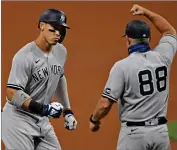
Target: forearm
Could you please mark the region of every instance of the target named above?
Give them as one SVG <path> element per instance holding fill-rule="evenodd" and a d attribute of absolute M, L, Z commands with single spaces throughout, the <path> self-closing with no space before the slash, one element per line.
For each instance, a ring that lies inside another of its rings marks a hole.
<path fill-rule="evenodd" d="M 94 121 L 98 121 L 105 117 L 105 115 L 106 117 L 109 112 L 111 108 L 111 106 L 110 106 L 106 108 L 103 106 L 102 107 L 96 108 L 96 109 L 93 114 L 92 118 Z"/>
<path fill-rule="evenodd" d="M 24 110 L 29 110 L 33 112 L 38 114 L 42 114 L 43 106 L 44 105 L 34 101 L 32 101 L 31 97 L 27 94 L 21 90 L 17 90 L 12 88 L 7 88 L 7 97 L 10 103 L 18 107 L 19 108 L 26 109 Z"/>
<path fill-rule="evenodd" d="M 145 9 L 145 13 L 144 15 L 151 21 L 161 34 L 166 35 L 164 34 L 169 34 L 176 35 L 176 31 L 175 30 L 172 26 L 166 19 L 159 15 L 147 9 Z"/>
<path fill-rule="evenodd" d="M 105 117 L 105 115 L 106 117 L 112 107 L 112 104 L 114 103 L 112 103 L 108 100 L 104 98 L 101 98 L 98 102 L 95 109 L 93 113 L 92 120 L 97 121 L 98 121 Z"/>
<path fill-rule="evenodd" d="M 7 96 L 9 103 L 10 103 L 20 109 L 23 109 L 39 115 L 44 116 L 55 118 L 57 118 L 61 115 L 63 111 L 63 107 L 60 103 L 54 102 L 49 104 L 45 104 L 37 102 L 33 100 L 32 99 L 29 95 L 22 90 L 18 90 L 11 88 L 7 88 Z"/>
<path fill-rule="evenodd" d="M 28 109 L 29 104 L 32 99 L 31 98 L 31 97 L 21 90 L 17 90 L 12 88 L 8 88 L 8 86 L 6 90 L 7 96 L 7 97 L 10 103 L 18 107 L 20 107 L 24 109 Z"/>

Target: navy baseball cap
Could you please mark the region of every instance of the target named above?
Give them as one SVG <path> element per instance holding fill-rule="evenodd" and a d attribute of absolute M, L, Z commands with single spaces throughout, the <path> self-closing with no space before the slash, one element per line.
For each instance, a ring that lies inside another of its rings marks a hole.
<path fill-rule="evenodd" d="M 131 38 L 150 38 L 150 29 L 149 25 L 145 22 L 141 20 L 134 20 L 130 22 L 129 22 L 126 27 L 125 34 L 123 37 L 127 36 Z"/>

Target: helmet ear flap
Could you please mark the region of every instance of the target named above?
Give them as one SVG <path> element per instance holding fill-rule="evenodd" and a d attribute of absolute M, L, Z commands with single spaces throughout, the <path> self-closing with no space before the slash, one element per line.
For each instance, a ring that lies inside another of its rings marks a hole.
<path fill-rule="evenodd" d="M 61 30 L 60 35 L 61 33 L 60 40 L 59 38 L 58 43 L 62 43 L 66 35 L 66 28 L 63 28 L 63 30 Z"/>

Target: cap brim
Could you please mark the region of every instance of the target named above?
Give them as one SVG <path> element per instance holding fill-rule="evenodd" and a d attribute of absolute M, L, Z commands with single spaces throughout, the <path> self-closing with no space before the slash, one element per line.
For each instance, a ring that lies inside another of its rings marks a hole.
<path fill-rule="evenodd" d="M 69 25 L 68 27 L 67 24 L 64 23 L 60 26 L 63 26 L 68 29 L 70 29 Z"/>
<path fill-rule="evenodd" d="M 55 21 L 47 21 L 49 22 L 45 22 L 50 24 L 53 25 L 58 26 L 62 26 L 68 29 L 70 29 L 70 28 L 66 23 Z"/>
<path fill-rule="evenodd" d="M 122 37 L 126 37 L 126 34 L 122 36 Z"/>

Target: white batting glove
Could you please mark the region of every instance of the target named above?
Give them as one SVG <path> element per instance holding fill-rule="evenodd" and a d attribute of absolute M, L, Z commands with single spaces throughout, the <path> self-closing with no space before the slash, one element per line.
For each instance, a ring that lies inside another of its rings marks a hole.
<path fill-rule="evenodd" d="M 77 126 L 77 122 L 72 111 L 70 110 L 66 110 L 64 113 L 64 119 L 65 123 L 64 121 L 64 127 L 69 130 L 75 130 Z"/>

